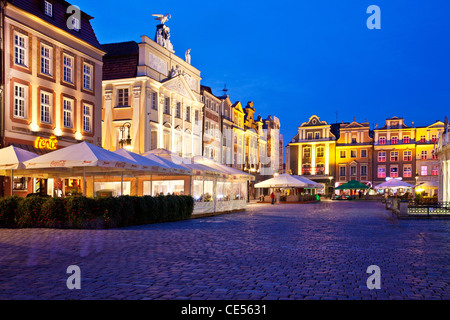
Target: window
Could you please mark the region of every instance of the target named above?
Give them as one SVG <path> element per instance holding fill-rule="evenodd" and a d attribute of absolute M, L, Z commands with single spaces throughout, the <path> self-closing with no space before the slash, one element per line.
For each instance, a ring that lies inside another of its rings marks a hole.
<path fill-rule="evenodd" d="M 129 92 L 128 88 L 124 88 L 122 89 L 118 89 L 117 92 L 117 98 L 118 100 L 117 105 L 120 106 L 128 106 L 129 104 Z"/>
<path fill-rule="evenodd" d="M 180 102 L 176 102 L 176 106 L 175 115 L 176 118 L 181 118 L 181 104 Z"/>
<path fill-rule="evenodd" d="M 15 58 L 14 62 L 18 65 L 27 67 L 28 63 L 28 37 L 24 35 L 17 33 L 16 33 L 14 37 L 14 50 Z"/>
<path fill-rule="evenodd" d="M 432 152 L 432 158 L 433 160 L 437 160 L 438 158 L 438 156 L 434 150 Z"/>
<path fill-rule="evenodd" d="M 65 98 L 63 100 L 63 124 L 64 128 L 73 128 L 73 100 L 72 100 Z"/>
<path fill-rule="evenodd" d="M 170 115 L 170 98 L 168 97 L 166 97 L 164 101 L 164 113 Z"/>
<path fill-rule="evenodd" d="M 403 156 L 403 160 L 406 161 L 411 161 L 412 159 L 412 151 L 408 150 L 406 151 L 404 151 Z"/>
<path fill-rule="evenodd" d="M 186 121 L 191 122 L 191 117 L 190 106 L 187 106 L 186 109 Z"/>
<path fill-rule="evenodd" d="M 303 150 L 303 157 L 305 158 L 309 158 L 311 156 L 310 149 L 309 147 L 305 147 Z"/>
<path fill-rule="evenodd" d="M 352 137 L 352 144 L 353 144 L 357 143 L 357 139 L 354 137 Z"/>
<path fill-rule="evenodd" d="M 380 137 L 379 140 L 379 144 L 384 145 L 386 142 L 386 138 L 384 137 Z"/>
<path fill-rule="evenodd" d="M 435 134 L 433 135 L 432 136 L 432 143 L 438 142 L 437 141 L 437 135 Z"/>
<path fill-rule="evenodd" d="M 425 150 L 424 149 L 421 153 L 421 158 L 422 160 L 426 160 L 427 158 L 427 151 Z"/>
<path fill-rule="evenodd" d="M 339 169 L 340 175 L 341 177 L 345 177 L 346 175 L 346 167 L 344 166 L 340 166 L 340 171 Z"/>
<path fill-rule="evenodd" d="M 390 161 L 393 162 L 398 161 L 398 151 L 391 151 L 390 156 Z"/>
<path fill-rule="evenodd" d="M 51 97 L 52 95 L 50 93 L 42 92 L 41 91 L 41 95 L 40 99 L 41 103 L 40 112 L 40 122 L 43 123 L 50 124 L 51 122 Z"/>
<path fill-rule="evenodd" d="M 205 121 L 205 134 L 209 134 L 209 125 L 210 125 L 209 121 Z M 237 143 L 237 139 L 236 141 L 237 138 L 235 136 L 235 143 Z"/>
<path fill-rule="evenodd" d="M 73 78 L 74 58 L 70 56 L 66 55 L 64 55 L 63 58 L 63 81 L 70 83 L 72 83 L 74 82 Z"/>
<path fill-rule="evenodd" d="M 318 147 L 317 150 L 317 157 L 324 157 L 324 147 Z"/>
<path fill-rule="evenodd" d="M 426 139 L 424 135 L 423 134 L 420 138 L 420 142 L 423 143 L 427 142 L 426 141 Z"/>
<path fill-rule="evenodd" d="M 86 132 L 92 132 L 92 106 L 85 104 L 83 106 L 83 131 Z"/>
<path fill-rule="evenodd" d="M 378 178 L 385 178 L 386 176 L 386 169 L 383 165 L 383 167 L 378 167 Z"/>
<path fill-rule="evenodd" d="M 72 17 L 71 26 L 73 28 L 69 28 L 76 31 L 78 31 L 80 30 L 80 20 L 78 18 L 74 17 Z"/>
<path fill-rule="evenodd" d="M 361 158 L 366 158 L 367 156 L 367 150 L 366 149 L 362 149 L 361 152 Z"/>
<path fill-rule="evenodd" d="M 28 88 L 25 86 L 16 84 L 14 88 L 14 117 L 19 118 L 26 118 L 27 114 L 27 102 Z"/>
<path fill-rule="evenodd" d="M 52 75 L 52 71 L 51 69 L 52 65 L 51 60 L 52 62 L 52 48 L 48 46 L 44 45 L 41 45 L 41 66 L 40 70 L 41 74 L 49 75 L 51 76 Z"/>
<path fill-rule="evenodd" d="M 405 144 L 409 144 L 410 142 L 410 137 L 408 136 L 404 136 L 403 139 L 403 143 Z"/>
<path fill-rule="evenodd" d="M 194 120 L 196 125 L 200 124 L 199 123 L 199 111 L 197 110 L 195 110 L 194 115 Z"/>
<path fill-rule="evenodd" d="M 50 17 L 54 16 L 53 15 L 53 7 L 52 3 L 46 0 L 44 2 L 44 11 L 45 15 L 49 16 Z"/>
<path fill-rule="evenodd" d="M 385 162 L 386 160 L 386 153 L 385 151 L 381 151 L 379 152 L 378 153 L 378 162 Z"/>
<path fill-rule="evenodd" d="M 320 132 L 315 132 L 315 139 L 320 139 Z"/>
<path fill-rule="evenodd" d="M 439 174 L 439 166 L 436 166 L 436 165 L 432 167 L 432 175 L 434 176 L 438 176 Z"/>
<path fill-rule="evenodd" d="M 28 178 L 24 177 L 18 177 L 14 176 L 13 179 L 13 189 L 16 190 L 27 190 L 28 186 L 27 187 Z"/>
<path fill-rule="evenodd" d="M 340 151 L 340 158 L 346 158 L 346 151 Z"/>
<path fill-rule="evenodd" d="M 158 110 L 157 94 L 156 92 L 152 92 L 151 95 L 151 108 L 154 110 Z"/>
<path fill-rule="evenodd" d="M 351 156 L 350 154 L 351 158 L 356 158 L 357 156 L 357 150 L 351 150 Z"/>
<path fill-rule="evenodd" d="M 422 176 L 426 176 L 427 175 L 428 167 L 426 166 L 421 166 L 421 174 Z"/>
<path fill-rule="evenodd" d="M 312 140 L 313 136 L 314 135 L 310 132 L 311 133 L 307 133 L 307 138 L 308 140 Z"/>
<path fill-rule="evenodd" d="M 93 86 L 92 82 L 93 70 L 93 66 L 85 63 L 84 65 L 83 63 L 83 88 L 87 90 L 91 90 L 92 92 Z"/>
<path fill-rule="evenodd" d="M 403 169 L 403 177 L 411 177 L 412 175 L 412 170 L 411 165 L 405 165 Z"/>
<path fill-rule="evenodd" d="M 398 137 L 395 136 L 391 138 L 391 144 L 398 144 Z"/>
<path fill-rule="evenodd" d="M 351 166 L 350 169 L 350 175 L 352 176 L 356 176 L 357 174 L 357 167 L 355 166 Z"/>
<path fill-rule="evenodd" d="M 367 167 L 368 169 L 367 165 L 361 165 L 361 176 L 367 176 Z"/>
<path fill-rule="evenodd" d="M 395 178 L 398 177 L 398 167 L 396 166 L 391 166 L 390 169 L 390 176 L 391 178 Z"/>

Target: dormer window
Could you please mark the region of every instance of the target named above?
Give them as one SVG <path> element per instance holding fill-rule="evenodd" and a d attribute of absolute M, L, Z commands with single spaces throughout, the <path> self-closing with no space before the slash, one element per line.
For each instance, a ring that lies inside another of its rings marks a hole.
<path fill-rule="evenodd" d="M 50 16 L 48 17 L 53 17 L 53 6 L 52 2 L 45 0 L 44 1 L 44 11 L 45 15 Z"/>
<path fill-rule="evenodd" d="M 74 17 L 72 17 L 71 26 L 70 30 L 71 29 L 77 31 L 81 30 L 80 29 L 80 20 L 78 18 Z"/>

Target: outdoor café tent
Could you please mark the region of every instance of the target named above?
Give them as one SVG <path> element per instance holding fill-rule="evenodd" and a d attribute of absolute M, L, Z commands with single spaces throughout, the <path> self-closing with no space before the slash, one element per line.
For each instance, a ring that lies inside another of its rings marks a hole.
<path fill-rule="evenodd" d="M 112 173 L 121 173 L 123 176 L 123 171 L 132 170 L 140 170 L 142 166 L 126 158 L 97 146 L 86 142 L 72 145 L 37 157 L 27 161 L 24 164 L 27 169 L 44 169 L 55 168 L 61 170 L 57 175 L 57 179 L 62 174 L 70 176 L 78 175 L 76 169 L 82 169 L 83 183 L 83 195 L 86 195 L 85 178 L 86 171 L 89 173 L 103 172 Z"/>
<path fill-rule="evenodd" d="M 364 190 L 369 188 L 370 187 L 360 182 L 355 180 L 352 180 L 342 185 L 335 188 L 335 190 Z"/>
<path fill-rule="evenodd" d="M 393 178 L 387 181 L 376 186 L 375 185 L 375 189 L 387 189 L 406 188 L 413 188 L 416 186 L 407 183 L 401 180 Z"/>
<path fill-rule="evenodd" d="M 323 185 L 312 180 L 305 178 L 307 177 L 295 175 L 294 177 L 308 184 L 308 186 L 304 188 L 313 189 L 320 189 L 325 187 Z"/>
<path fill-rule="evenodd" d="M 299 179 L 298 178 L 288 174 L 281 174 L 269 179 L 256 184 L 255 183 L 255 188 L 314 188 L 311 186 L 306 182 Z"/>
<path fill-rule="evenodd" d="M 9 174 L 11 178 L 11 185 L 13 180 L 14 174 L 14 170 L 25 169 L 24 162 L 32 159 L 38 157 L 38 155 L 32 152 L 21 149 L 14 146 L 10 146 L 5 148 L 0 149 L 0 174 L 5 176 Z M 13 195 L 13 189 L 11 186 L 11 195 Z"/>

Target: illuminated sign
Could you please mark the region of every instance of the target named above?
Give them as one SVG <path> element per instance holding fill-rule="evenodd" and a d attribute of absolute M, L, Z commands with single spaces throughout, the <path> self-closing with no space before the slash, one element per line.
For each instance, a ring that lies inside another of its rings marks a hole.
<path fill-rule="evenodd" d="M 47 139 L 40 137 L 36 138 L 35 142 L 34 143 L 34 147 L 37 149 L 43 149 L 52 150 L 56 150 L 57 146 L 57 142 L 58 142 L 55 136 L 52 136 L 48 139 Z"/>

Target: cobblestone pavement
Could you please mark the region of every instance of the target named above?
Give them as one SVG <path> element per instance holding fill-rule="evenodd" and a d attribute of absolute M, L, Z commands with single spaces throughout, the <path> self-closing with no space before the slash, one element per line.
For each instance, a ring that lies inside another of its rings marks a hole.
<path fill-rule="evenodd" d="M 0 299 L 232 299 L 450 299 L 449 280 L 449 220 L 398 220 L 379 202 L 343 202 L 325 202 L 313 204 L 287 204 L 281 205 L 253 204 L 244 212 L 183 221 L 110 230 L 68 230 L 28 229 L 16 230 L 0 229 Z M 69 290 L 65 283 L 69 276 L 66 272 L 69 265 L 78 265 L 81 270 L 81 290 Z M 381 289 L 368 290 L 366 283 L 369 276 L 366 272 L 369 265 L 378 265 L 381 271 Z"/>

